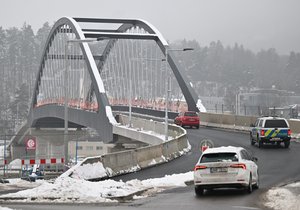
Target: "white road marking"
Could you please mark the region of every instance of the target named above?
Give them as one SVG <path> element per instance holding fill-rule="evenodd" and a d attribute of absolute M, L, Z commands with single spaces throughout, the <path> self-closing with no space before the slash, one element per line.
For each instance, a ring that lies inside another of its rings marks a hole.
<path fill-rule="evenodd" d="M 231 206 L 234 208 L 245 209 L 249 209 L 256 210 L 260 208 L 257 208 L 253 207 L 239 206 Z"/>

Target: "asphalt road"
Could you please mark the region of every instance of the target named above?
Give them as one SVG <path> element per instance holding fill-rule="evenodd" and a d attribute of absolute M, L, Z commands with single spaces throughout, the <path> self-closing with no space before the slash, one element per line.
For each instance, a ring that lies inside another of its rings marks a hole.
<path fill-rule="evenodd" d="M 219 190 L 211 191 L 199 198 L 195 196 L 193 186 L 168 190 L 158 194 L 151 196 L 147 198 L 111 206 L 103 205 L 84 205 L 85 209 L 150 209 L 205 209 L 209 210 L 220 209 L 265 209 L 262 205 L 263 199 L 262 194 L 268 189 L 272 187 L 296 180 L 300 180 L 300 144 L 292 142 L 288 150 L 283 147 L 279 148 L 275 146 L 268 145 L 261 149 L 256 146 L 250 146 L 249 133 L 242 133 L 231 131 L 226 131 L 200 127 L 200 129 L 188 129 L 188 137 L 192 148 L 191 152 L 166 164 L 156 166 L 137 172 L 113 178 L 116 180 L 124 180 L 139 179 L 141 180 L 151 178 L 162 177 L 167 174 L 184 173 L 192 170 L 200 155 L 200 142 L 204 139 L 210 139 L 214 142 L 215 146 L 241 146 L 252 152 L 254 156 L 258 158 L 259 171 L 260 175 L 260 189 L 256 190 L 250 195 L 241 190 Z M 70 209 L 74 210 L 83 208 L 82 205 L 4 205 L 14 209 Z"/>

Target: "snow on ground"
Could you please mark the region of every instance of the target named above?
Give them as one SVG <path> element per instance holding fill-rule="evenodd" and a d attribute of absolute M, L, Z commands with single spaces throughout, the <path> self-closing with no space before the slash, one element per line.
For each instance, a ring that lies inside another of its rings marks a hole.
<path fill-rule="evenodd" d="M 86 179 L 86 180 L 90 179 L 106 177 L 107 176 L 107 172 L 102 163 L 100 162 L 95 162 L 97 163 L 89 164 L 82 164 L 84 165 L 79 164 L 73 171 L 72 177 L 75 178 L 82 179 Z"/>
<path fill-rule="evenodd" d="M 92 203 L 115 202 L 119 202 L 115 199 L 119 197 L 123 197 L 147 190 L 152 194 L 174 187 L 183 187 L 187 185 L 184 183 L 193 180 L 193 172 L 191 171 L 186 173 L 167 175 L 165 177 L 142 180 L 143 181 L 136 179 L 125 182 L 121 181 L 107 180 L 96 182 L 91 182 L 76 178 L 72 178 L 67 176 L 58 177 L 52 184 L 44 180 L 39 180 L 35 183 L 32 183 L 18 179 L 10 180 L 10 184 L 18 184 L 30 186 L 34 184 L 38 187 L 0 196 L 0 199 L 5 197 L 18 198 L 26 198 L 22 200 L 13 200 L 13 202 L 17 201 L 24 202 L 41 202 L 70 203 Z M 269 190 L 265 195 L 265 207 L 276 210 L 300 210 L 300 182 L 280 187 L 276 187 Z M 133 199 L 138 199 L 143 198 L 149 195 L 149 193 L 145 193 L 141 196 L 134 196 Z M 7 210 L 9 209 L 0 206 L 0 210 Z M 34 197 L 34 201 L 30 199 Z"/>
<path fill-rule="evenodd" d="M 300 210 L 300 182 L 299 182 L 280 187 L 275 187 L 266 192 L 266 200 L 265 206 L 272 209 L 277 210 Z"/>
<path fill-rule="evenodd" d="M 294 140 L 298 142 L 300 141 L 300 133 L 292 133 L 292 137 L 291 135 L 292 139 L 296 139 Z"/>
<path fill-rule="evenodd" d="M 166 176 L 161 178 L 157 178 L 149 179 L 141 181 L 137 180 L 137 181 L 141 182 L 143 186 L 150 187 L 182 187 L 186 186 L 185 182 L 193 180 L 193 172 L 191 171 L 192 172 L 183 173 L 179 174 L 167 175 Z M 129 183 L 134 182 L 136 181 L 134 180 L 130 180 L 132 181 L 128 181 Z"/>
<path fill-rule="evenodd" d="M 5 207 L 0 206 L 0 210 L 13 210 L 11 208 Z"/>
<path fill-rule="evenodd" d="M 127 182 L 110 180 L 106 180 L 98 182 L 91 182 L 80 179 L 77 179 L 64 176 L 57 178 L 52 184 L 44 180 L 38 187 L 0 196 L 0 198 L 10 197 L 15 198 L 27 198 L 19 201 L 26 202 L 30 202 L 32 197 L 36 199 L 32 202 L 49 202 L 49 198 L 52 198 L 53 202 L 77 202 L 88 203 L 111 202 L 117 202 L 113 197 L 120 197 L 129 195 L 144 190 L 150 189 L 154 192 L 158 192 L 166 188 L 186 186 L 184 182 L 192 180 L 193 172 L 189 172 L 187 173 L 170 175 L 165 177 L 145 180 L 141 181 L 136 179 Z"/>
<path fill-rule="evenodd" d="M 111 106 L 107 106 L 105 107 L 106 109 L 106 116 L 108 117 L 109 121 L 112 125 L 117 125 L 120 123 L 117 123 L 115 117 L 113 115 L 112 111 Z"/>
<path fill-rule="evenodd" d="M 153 131 L 147 130 L 145 130 L 142 128 L 129 127 L 129 124 L 125 125 L 119 125 L 119 127 L 123 127 L 131 130 L 138 131 L 142 133 L 149 134 L 157 137 L 163 141 L 161 142 L 165 141 L 165 134 L 160 134 Z M 168 141 L 175 139 L 171 136 L 168 136 L 168 140 L 166 141 Z"/>

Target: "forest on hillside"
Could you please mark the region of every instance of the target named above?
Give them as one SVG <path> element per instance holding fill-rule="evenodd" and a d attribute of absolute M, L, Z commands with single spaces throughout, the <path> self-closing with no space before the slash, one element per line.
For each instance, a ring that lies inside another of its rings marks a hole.
<path fill-rule="evenodd" d="M 190 47 L 194 48 L 193 53 L 188 53 L 176 54 L 181 63 L 184 67 L 187 76 L 193 84 L 199 96 L 218 96 L 228 98 L 227 103 L 230 103 L 232 97 L 236 94 L 242 91 L 248 91 L 255 88 L 276 88 L 290 91 L 297 95 L 300 95 L 300 52 L 292 52 L 288 55 L 279 55 L 275 49 L 263 49 L 256 53 L 244 48 L 243 45 L 237 44 L 233 46 L 225 46 L 219 41 L 212 41 L 209 46 L 202 46 L 197 40 L 181 40 L 170 44 L 173 48 Z M 0 132 L 7 135 L 14 133 L 16 128 L 27 117 L 28 107 L 31 100 L 32 92 L 40 62 L 42 51 L 51 28 L 50 23 L 46 23 L 35 33 L 30 25 L 24 24 L 22 28 L 14 28 L 5 29 L 0 26 L 0 72 L 1 88 L 0 109 L 1 113 L 0 122 Z"/>

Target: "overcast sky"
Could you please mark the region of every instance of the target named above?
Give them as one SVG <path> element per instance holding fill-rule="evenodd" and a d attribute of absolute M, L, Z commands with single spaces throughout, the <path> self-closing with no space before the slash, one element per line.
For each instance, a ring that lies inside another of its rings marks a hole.
<path fill-rule="evenodd" d="M 21 28 L 25 22 L 33 27 L 35 31 L 48 21 L 51 25 L 62 16 L 78 17 L 123 18 L 134 18 L 143 19 L 154 25 L 162 34 L 165 38 L 171 42 L 179 39 L 198 40 L 201 46 L 206 46 L 212 41 L 220 40 L 224 46 L 230 45 L 231 47 L 236 42 L 256 52 L 262 49 L 274 48 L 281 54 L 288 54 L 292 51 L 300 52 L 300 0 L 6 0 L 1 1 L 0 18 L 0 25 L 5 29 L 12 27 L 16 27 Z"/>

